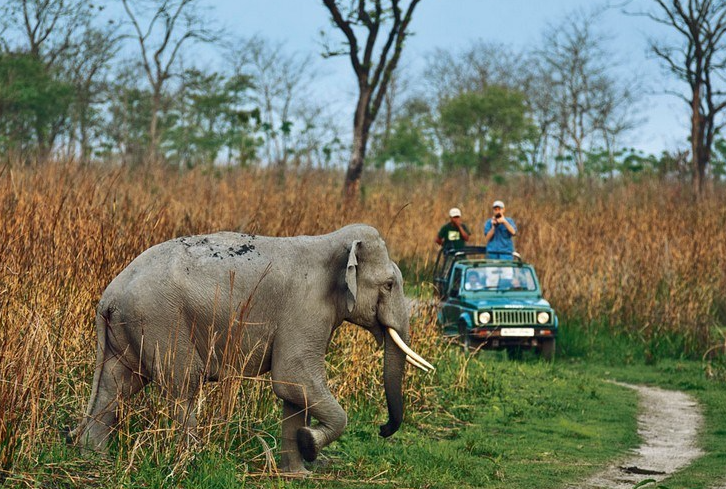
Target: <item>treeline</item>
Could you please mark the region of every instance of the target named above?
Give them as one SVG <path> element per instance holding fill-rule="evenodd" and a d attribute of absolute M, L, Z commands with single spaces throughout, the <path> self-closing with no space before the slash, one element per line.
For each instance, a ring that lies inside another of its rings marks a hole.
<path fill-rule="evenodd" d="M 223 31 L 215 25 L 202 1 L 196 0 L 125 1 L 107 7 L 78 0 L 9 0 L 0 7 L 0 154 L 3 160 L 28 163 L 56 157 L 111 161 L 131 166 L 146 165 L 161 161 L 186 167 L 222 162 L 243 165 L 265 162 L 284 166 L 293 161 L 316 166 L 328 163 L 340 146 L 340 138 L 323 101 L 313 101 L 305 96 L 318 77 L 310 56 L 285 51 L 284 46 L 256 37 L 223 44 Z M 208 69 L 210 51 L 224 58 L 224 72 Z"/>
<path fill-rule="evenodd" d="M 348 122 L 319 89 L 326 84 L 315 53 L 301 54 L 260 37 L 234 39 L 215 24 L 203 0 L 121 0 L 121 6 L 77 0 L 7 0 L 0 11 L 0 154 L 6 162 L 43 162 L 53 157 L 108 161 L 136 167 L 161 162 L 184 167 L 215 164 L 328 166 L 341 164 L 349 153 Z M 689 151 L 648 155 L 623 144 L 641 122 L 638 82 L 625 78 L 597 25 L 600 13 L 576 13 L 545 29 L 535 47 L 520 49 L 477 41 L 461 51 L 436 50 L 428 55 L 423 66 L 402 65 L 395 72 L 373 127 L 367 161 L 382 168 L 439 172 L 462 171 L 486 178 L 516 173 L 571 173 L 609 176 L 645 172 L 685 178 L 691 174 Z M 726 159 L 726 142 L 717 138 L 708 171 L 712 177 L 722 178 Z M 211 70 L 209 56 L 198 53 L 215 53 L 225 60 L 223 70 Z"/>

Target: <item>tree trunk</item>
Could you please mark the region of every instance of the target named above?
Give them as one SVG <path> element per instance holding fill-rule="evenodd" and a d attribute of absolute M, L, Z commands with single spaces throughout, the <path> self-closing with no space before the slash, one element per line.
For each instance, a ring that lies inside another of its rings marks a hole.
<path fill-rule="evenodd" d="M 359 196 L 360 184 L 366 153 L 370 127 L 372 121 L 368 110 L 369 102 L 372 92 L 371 87 L 364 87 L 366 80 L 360 80 L 360 93 L 355 115 L 354 117 L 353 144 L 351 156 L 346 174 L 344 189 L 344 195 L 347 201 Z"/>
<path fill-rule="evenodd" d="M 149 145 L 146 158 L 148 160 L 143 164 L 148 167 L 156 163 L 158 156 L 158 148 L 159 144 L 158 139 L 158 115 L 161 104 L 161 95 L 159 90 L 155 88 L 152 98 L 151 116 L 149 132 Z"/>
<path fill-rule="evenodd" d="M 479 161 L 478 162 L 477 174 L 481 177 L 485 179 L 490 178 L 492 174 L 491 161 L 485 154 L 480 153 L 478 156 Z"/>
<path fill-rule="evenodd" d="M 36 162 L 40 164 L 45 164 L 49 160 L 50 150 L 48 140 L 43 129 L 39 123 L 36 123 L 36 127 L 37 149 Z"/>
<path fill-rule="evenodd" d="M 700 151 L 696 160 L 696 165 L 694 175 L 695 182 L 694 183 L 694 189 L 697 200 L 701 198 L 705 190 L 706 176 L 706 168 L 709 161 L 711 152 L 710 147 L 706 142 L 701 145 Z"/>
<path fill-rule="evenodd" d="M 85 165 L 89 164 L 92 150 L 89 141 L 88 133 L 89 129 L 88 119 L 86 107 L 85 106 L 80 110 L 79 124 L 80 152 L 81 164 Z"/>
<path fill-rule="evenodd" d="M 351 157 L 346 174 L 344 189 L 344 193 L 346 200 L 351 200 L 360 195 L 360 181 L 362 174 L 365 158 L 368 135 L 368 128 L 364 127 L 354 127 L 354 139 Z"/>
<path fill-rule="evenodd" d="M 698 199 L 703 189 L 703 182 L 702 180 L 705 176 L 705 162 L 703 160 L 705 153 L 704 142 L 705 144 L 705 118 L 700 110 L 701 86 L 694 86 L 691 104 L 692 117 L 691 122 L 691 150 L 692 158 L 691 162 L 692 184 L 692 188 L 695 198 Z"/>

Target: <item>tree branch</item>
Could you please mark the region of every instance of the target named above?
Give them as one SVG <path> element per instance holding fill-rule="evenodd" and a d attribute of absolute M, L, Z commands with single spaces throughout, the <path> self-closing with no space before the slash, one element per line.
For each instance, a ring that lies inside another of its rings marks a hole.
<path fill-rule="evenodd" d="M 361 64 L 358 58 L 358 46 L 356 37 L 350 25 L 350 23 L 343 18 L 337 5 L 335 0 L 323 0 L 323 2 L 330 12 L 334 22 L 343 32 L 348 41 L 349 47 L 349 53 L 352 65 L 356 74 L 361 73 Z"/>

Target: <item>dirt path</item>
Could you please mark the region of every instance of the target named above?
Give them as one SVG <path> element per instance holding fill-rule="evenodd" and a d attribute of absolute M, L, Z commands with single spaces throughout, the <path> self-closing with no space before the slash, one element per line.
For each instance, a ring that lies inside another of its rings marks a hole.
<path fill-rule="evenodd" d="M 644 442 L 628 458 L 608 468 L 580 485 L 571 487 L 585 488 L 630 489 L 636 484 L 647 479 L 654 479 L 660 481 L 676 471 L 686 466 L 703 453 L 696 444 L 698 431 L 703 421 L 699 406 L 694 399 L 682 392 L 665 390 L 658 388 L 617 383 L 621 385 L 635 390 L 639 393 L 641 413 L 638 418 L 638 432 Z"/>

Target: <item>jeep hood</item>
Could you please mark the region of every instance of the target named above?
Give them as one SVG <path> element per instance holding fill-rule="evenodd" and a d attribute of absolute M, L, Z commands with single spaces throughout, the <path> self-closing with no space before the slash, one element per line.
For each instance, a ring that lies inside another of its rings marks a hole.
<path fill-rule="evenodd" d="M 511 309 L 528 308 L 547 309 L 551 309 L 549 302 L 542 298 L 520 298 L 514 299 L 510 297 L 497 297 L 495 298 L 489 297 L 485 299 L 472 300 L 466 301 L 478 309 L 492 308 Z"/>

